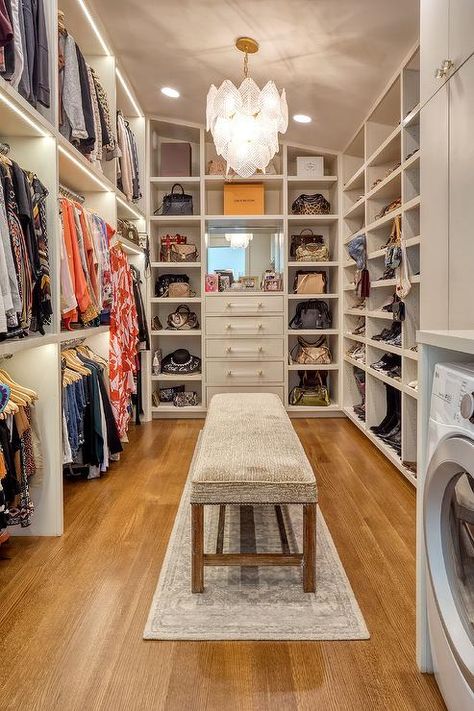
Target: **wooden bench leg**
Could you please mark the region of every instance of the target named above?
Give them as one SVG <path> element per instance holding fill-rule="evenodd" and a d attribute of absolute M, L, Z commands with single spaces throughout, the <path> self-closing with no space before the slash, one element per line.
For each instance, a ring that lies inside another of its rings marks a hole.
<path fill-rule="evenodd" d="M 204 589 L 204 505 L 200 504 L 191 504 L 192 550 L 192 593 L 202 593 Z"/>
<path fill-rule="evenodd" d="M 312 504 L 303 504 L 303 586 L 304 592 L 314 593 L 316 588 L 316 521 L 317 503 Z"/>

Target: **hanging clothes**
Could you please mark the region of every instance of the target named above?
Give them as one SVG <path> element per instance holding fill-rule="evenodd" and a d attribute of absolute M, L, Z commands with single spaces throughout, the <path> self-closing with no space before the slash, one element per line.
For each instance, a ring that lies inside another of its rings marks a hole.
<path fill-rule="evenodd" d="M 80 204 L 63 196 L 60 200 L 61 232 L 61 243 L 60 284 L 62 324 L 67 329 L 71 328 L 71 323 L 98 324 L 101 316 L 109 311 L 111 300 L 111 284 L 110 263 L 108 243 L 114 231 L 102 218 L 86 209 Z"/>
<path fill-rule="evenodd" d="M 59 12 L 58 53 L 59 93 L 59 125 L 61 133 L 92 163 L 100 169 L 102 159 L 110 160 L 119 156 L 118 148 L 111 122 L 108 97 L 96 72 L 87 63 L 79 47 L 65 26 L 63 13 Z"/>
<path fill-rule="evenodd" d="M 121 439 L 125 439 L 131 414 L 131 397 L 135 390 L 134 377 L 137 371 L 137 348 L 139 329 L 132 274 L 126 255 L 120 245 L 111 246 L 110 254 L 112 281 L 112 305 L 110 315 L 110 352 L 109 357 L 110 379 L 110 395 L 113 412 Z"/>
<path fill-rule="evenodd" d="M 120 151 L 118 178 L 118 186 L 130 201 L 138 201 L 142 196 L 140 187 L 138 150 L 135 136 L 128 122 L 119 110 L 117 113 L 117 138 Z"/>
<path fill-rule="evenodd" d="M 43 0 L 0 0 L 0 74 L 31 104 L 36 107 L 39 103 L 48 109 L 50 106 L 49 49 L 44 6 Z"/>
<path fill-rule="evenodd" d="M 111 460 L 117 457 L 122 450 L 119 434 L 110 402 L 108 376 L 105 361 L 84 345 L 73 349 L 68 349 L 63 354 L 63 461 L 66 466 L 65 471 L 67 475 L 85 477 L 89 479 L 97 478 L 108 469 Z"/>
<path fill-rule="evenodd" d="M 36 175 L 21 169 L 13 160 L 2 158 L 0 162 L 0 339 L 26 336 L 30 332 L 45 333 L 44 327 L 51 322 L 52 311 L 46 203 L 48 192 Z"/>

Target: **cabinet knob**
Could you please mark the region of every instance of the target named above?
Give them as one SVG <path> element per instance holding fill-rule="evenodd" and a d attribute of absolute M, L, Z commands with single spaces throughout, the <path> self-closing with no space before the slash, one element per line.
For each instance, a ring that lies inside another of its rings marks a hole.
<path fill-rule="evenodd" d="M 232 352 L 232 348 L 229 346 L 227 347 L 226 348 L 226 353 L 230 353 Z"/>
<path fill-rule="evenodd" d="M 262 330 L 263 328 L 263 324 L 258 324 L 258 330 Z"/>
<path fill-rule="evenodd" d="M 229 302 L 231 301 L 228 301 L 225 306 L 226 308 L 227 309 L 231 309 L 229 308 L 233 305 Z"/>
<path fill-rule="evenodd" d="M 436 69 L 435 74 L 435 78 L 440 79 L 445 78 L 454 65 L 453 61 L 449 59 L 444 59 L 441 66 Z"/>
<path fill-rule="evenodd" d="M 263 346 L 259 346 L 258 348 L 258 352 L 261 353 L 263 353 L 264 349 Z"/>
<path fill-rule="evenodd" d="M 226 330 L 230 330 L 232 327 L 232 326 L 230 323 L 226 325 Z"/>
<path fill-rule="evenodd" d="M 261 377 L 262 377 L 264 373 L 263 370 L 259 370 L 258 372 L 258 376 Z"/>
<path fill-rule="evenodd" d="M 263 302 L 259 302 L 258 304 L 258 308 L 260 309 L 263 308 Z"/>
<path fill-rule="evenodd" d="M 227 375 L 228 377 L 232 376 L 232 371 L 230 370 L 227 371 Z"/>

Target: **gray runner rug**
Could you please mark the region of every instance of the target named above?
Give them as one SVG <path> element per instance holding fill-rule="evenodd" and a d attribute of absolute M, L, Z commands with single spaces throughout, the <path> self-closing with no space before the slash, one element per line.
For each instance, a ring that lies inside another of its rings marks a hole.
<path fill-rule="evenodd" d="M 188 477 L 177 514 L 144 632 L 144 639 L 175 640 L 362 640 L 370 637 L 361 612 L 323 517 L 318 510 L 316 594 L 304 594 L 300 569 L 289 567 L 207 567 L 204 574 L 205 590 L 202 594 L 191 594 L 190 493 L 190 477 Z M 223 552 L 282 552 L 282 547 L 289 546 L 291 553 L 301 550 L 302 506 L 241 506 L 226 506 Z M 219 506 L 207 506 L 205 510 L 205 551 L 215 552 L 218 535 Z"/>

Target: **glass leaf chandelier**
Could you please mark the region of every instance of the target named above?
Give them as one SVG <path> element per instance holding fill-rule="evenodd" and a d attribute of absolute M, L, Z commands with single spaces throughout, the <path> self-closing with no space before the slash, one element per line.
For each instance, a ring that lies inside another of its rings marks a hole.
<path fill-rule="evenodd" d="M 240 176 L 246 178 L 254 175 L 257 170 L 264 172 L 270 161 L 279 150 L 278 133 L 285 133 L 288 126 L 288 109 L 285 90 L 280 95 L 274 81 L 268 81 L 261 91 L 253 79 L 249 77 L 248 66 L 248 54 L 258 52 L 258 43 L 250 38 L 242 37 L 236 40 L 236 47 L 244 53 L 244 79 L 238 89 L 230 80 L 224 80 L 218 89 L 212 84 L 207 95 L 206 117 L 207 129 L 212 134 L 217 153 L 227 161 L 227 173 L 231 167 Z"/>

